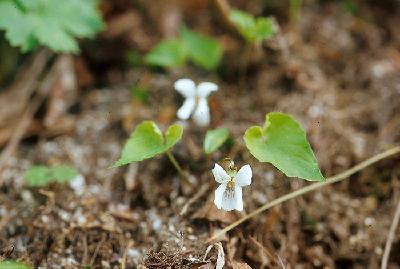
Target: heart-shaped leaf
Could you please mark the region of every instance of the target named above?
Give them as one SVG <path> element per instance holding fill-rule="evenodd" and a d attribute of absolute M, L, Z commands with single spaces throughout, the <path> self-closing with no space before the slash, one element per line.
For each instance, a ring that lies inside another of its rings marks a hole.
<path fill-rule="evenodd" d="M 119 160 L 114 163 L 113 167 L 117 167 L 134 162 L 136 162 L 153 157 L 158 154 L 164 153 L 177 143 L 181 139 L 183 131 L 182 126 L 175 124 L 169 127 L 164 137 L 157 125 L 152 121 L 145 121 L 138 125 L 124 146 Z"/>
<path fill-rule="evenodd" d="M 266 114 L 266 120 L 263 127 L 257 126 L 253 126 L 246 130 L 244 137 L 245 143 L 251 154 L 261 162 L 268 162 L 272 164 L 280 170 L 286 175 L 290 177 L 297 177 L 312 181 L 323 181 L 324 178 L 320 171 L 317 161 L 304 132 L 299 123 L 290 116 L 286 114 L 277 112 Z"/>
<path fill-rule="evenodd" d="M 204 150 L 206 154 L 210 154 L 216 150 L 228 139 L 229 135 L 229 130 L 226 128 L 218 128 L 216 129 L 207 131 L 204 142 L 203 147 Z"/>

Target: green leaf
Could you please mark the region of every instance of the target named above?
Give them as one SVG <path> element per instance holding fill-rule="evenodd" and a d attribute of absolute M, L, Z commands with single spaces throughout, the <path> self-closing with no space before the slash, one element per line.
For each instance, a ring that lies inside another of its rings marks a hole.
<path fill-rule="evenodd" d="M 187 56 L 184 45 L 180 40 L 173 39 L 175 40 L 166 40 L 161 42 L 154 47 L 145 57 L 146 63 L 157 66 L 166 67 L 176 67 L 181 66 L 185 63 Z"/>
<path fill-rule="evenodd" d="M 25 180 L 28 184 L 29 186 L 34 187 L 39 186 L 43 186 L 48 185 L 46 184 L 52 180 L 52 177 L 51 170 L 49 167 L 45 166 L 30 166 L 26 172 L 25 176 Z"/>
<path fill-rule="evenodd" d="M 117 167 L 134 162 L 136 162 L 153 157 L 158 154 L 164 153 L 171 148 L 181 139 L 183 132 L 182 126 L 175 124 L 170 126 L 166 132 L 165 138 L 156 124 L 152 121 L 145 121 L 137 126 L 124 146 L 119 160 L 114 163 L 113 167 Z"/>
<path fill-rule="evenodd" d="M 209 154 L 213 152 L 219 148 L 229 137 L 229 130 L 226 128 L 218 128 L 216 129 L 207 131 L 204 142 L 203 147 L 204 150 L 206 154 Z"/>
<path fill-rule="evenodd" d="M 98 0 L 70 0 L 66 1 L 50 0 L 0 0 L 0 29 L 6 30 L 6 37 L 12 45 L 20 47 L 23 52 L 30 51 L 40 44 L 48 47 L 57 52 L 72 52 L 77 53 L 79 49 L 75 38 L 91 38 L 104 27 L 100 14 L 97 9 Z"/>
<path fill-rule="evenodd" d="M 263 17 L 256 18 L 252 15 L 246 12 L 239 10 L 232 10 L 230 14 L 229 19 L 237 26 L 240 33 L 248 42 L 254 42 L 255 40 L 259 40 L 266 39 L 272 36 L 275 32 L 274 26 L 271 20 L 267 18 Z"/>
<path fill-rule="evenodd" d="M 59 165 L 52 168 L 52 175 L 55 180 L 59 182 L 67 182 L 73 179 L 79 174 L 77 170 L 69 166 L 65 165 Z"/>
<path fill-rule="evenodd" d="M 14 261 L 8 260 L 4 261 L 0 261 L 0 269 L 31 269 L 31 267 L 22 263 Z"/>
<path fill-rule="evenodd" d="M 217 40 L 208 37 L 189 30 L 188 28 L 182 27 L 180 32 L 182 41 L 184 44 L 188 54 L 188 56 L 195 64 L 200 66 L 207 70 L 213 70 L 217 68 L 219 64 L 222 57 L 223 51 L 222 47 Z"/>
<path fill-rule="evenodd" d="M 261 162 L 268 162 L 272 164 L 289 177 L 297 177 L 312 181 L 323 181 L 324 178 L 319 169 L 317 161 L 304 132 L 299 123 L 294 120 L 291 116 L 283 113 L 273 112 L 266 115 L 266 120 L 263 127 L 257 126 L 253 126 L 246 130 L 244 137 L 245 143 L 251 154 Z"/>
<path fill-rule="evenodd" d="M 67 182 L 75 178 L 79 173 L 73 168 L 69 166 L 65 165 L 60 165 L 51 167 L 40 165 L 34 166 L 29 167 L 25 174 L 25 180 L 28 184 L 28 186 L 33 187 L 37 187 L 44 186 L 50 183 L 55 182 L 61 182 L 59 183 Z"/>

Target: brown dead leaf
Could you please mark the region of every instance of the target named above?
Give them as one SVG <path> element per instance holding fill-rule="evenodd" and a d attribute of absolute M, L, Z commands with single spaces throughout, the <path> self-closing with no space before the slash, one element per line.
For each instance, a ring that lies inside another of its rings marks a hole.
<path fill-rule="evenodd" d="M 191 268 L 196 269 L 214 269 L 214 264 L 210 262 L 209 263 L 201 265 L 197 267 L 196 266 Z"/>
<path fill-rule="evenodd" d="M 234 261 L 230 263 L 232 264 L 231 265 L 233 269 L 252 269 L 247 263 Z"/>

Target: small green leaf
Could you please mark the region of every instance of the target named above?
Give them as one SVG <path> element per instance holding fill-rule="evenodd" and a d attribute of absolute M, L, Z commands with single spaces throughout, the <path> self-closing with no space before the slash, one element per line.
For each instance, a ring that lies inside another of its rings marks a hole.
<path fill-rule="evenodd" d="M 29 266 L 24 264 L 24 263 L 8 260 L 4 260 L 6 261 L 0 261 L 0 269 L 30 269 L 33 268 Z"/>
<path fill-rule="evenodd" d="M 117 167 L 134 162 L 136 162 L 153 157 L 158 154 L 164 153 L 177 143 L 181 139 L 183 132 L 182 126 L 175 124 L 170 126 L 166 132 L 165 138 L 156 124 L 152 121 L 145 121 L 137 126 L 124 146 L 119 160 L 114 163 L 113 167 Z"/>
<path fill-rule="evenodd" d="M 184 44 L 179 40 L 176 39 L 172 40 L 167 40 L 163 41 L 158 44 L 145 56 L 145 60 L 148 64 L 157 66 L 166 67 L 176 67 L 181 66 L 185 63 L 187 55 L 185 49 Z"/>
<path fill-rule="evenodd" d="M 297 177 L 312 181 L 323 181 L 324 178 L 319 169 L 317 161 L 309 143 L 306 138 L 306 134 L 299 124 L 290 116 L 286 114 L 277 112 L 273 112 L 266 115 L 266 120 L 263 127 L 257 126 L 253 126 L 246 130 L 244 137 L 245 143 L 251 154 L 261 162 L 268 162 L 272 164 L 284 173 L 289 177 Z"/>
<path fill-rule="evenodd" d="M 79 174 L 77 170 L 69 166 L 65 165 L 59 165 L 52 168 L 52 175 L 55 180 L 59 182 L 67 182 L 73 179 Z"/>
<path fill-rule="evenodd" d="M 184 44 L 187 51 L 189 57 L 195 64 L 200 66 L 207 70 L 213 70 L 217 68 L 219 64 L 222 57 L 223 50 L 221 46 L 218 41 L 214 39 L 200 34 L 192 31 L 185 27 L 182 27 L 180 32 L 182 41 Z"/>
<path fill-rule="evenodd" d="M 51 167 L 40 165 L 37 166 L 33 166 L 29 167 L 25 174 L 25 179 L 30 187 L 37 187 L 44 186 L 52 182 L 59 182 L 61 183 L 69 181 L 75 178 L 79 173 L 73 168 L 69 166 L 65 165 L 60 165 Z"/>
<path fill-rule="evenodd" d="M 32 187 L 41 186 L 45 186 L 52 178 L 51 169 L 46 166 L 30 166 L 26 172 L 25 176 L 25 180 L 28 184 L 28 185 Z"/>
<path fill-rule="evenodd" d="M 246 12 L 239 10 L 232 10 L 229 17 L 232 22 L 237 26 L 240 33 L 248 42 L 254 42 L 255 40 L 259 40 L 266 39 L 272 36 L 275 32 L 274 26 L 271 20 L 267 18 L 263 17 L 256 18 L 252 15 Z"/>
<path fill-rule="evenodd" d="M 229 130 L 226 128 L 218 128 L 216 129 L 207 131 L 204 142 L 203 147 L 204 150 L 206 154 L 209 154 L 213 152 L 219 148 L 229 137 Z"/>

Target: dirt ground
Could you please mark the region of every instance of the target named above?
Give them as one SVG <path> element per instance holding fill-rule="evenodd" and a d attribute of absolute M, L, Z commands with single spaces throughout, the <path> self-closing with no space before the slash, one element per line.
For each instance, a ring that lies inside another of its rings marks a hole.
<path fill-rule="evenodd" d="M 229 4 L 257 15 L 274 15 L 281 29 L 278 34 L 255 49 L 244 80 L 239 82 L 237 57 L 243 50 L 244 43 L 223 21 L 217 9 L 206 1 L 136 1 L 102 1 L 101 8 L 108 27 L 96 40 L 82 42 L 82 55 L 55 55 L 43 50 L 24 57 L 21 65 L 7 84 L 8 89 L 0 92 L 0 145 L 3 149 L 0 161 L 0 257 L 18 260 L 39 268 L 214 268 L 218 252 L 214 248 L 203 262 L 209 238 L 217 231 L 269 201 L 310 183 L 296 179 L 289 179 L 272 166 L 258 161 L 247 152 L 242 136 L 249 126 L 263 123 L 266 112 L 281 111 L 293 115 L 304 127 L 324 175 L 334 175 L 400 142 L 400 4 L 396 1 L 355 1 L 357 9 L 352 11 L 344 5 L 350 1 L 305 1 L 298 19 L 287 17 L 288 3 L 235 0 Z M 342 181 L 270 209 L 230 231 L 221 241 L 225 252 L 226 268 L 379 268 L 389 229 L 400 194 L 400 160 L 398 156 L 380 162 Z M 117 169 L 108 169 L 119 156 L 123 143 L 137 124 L 146 119 L 154 120 L 163 130 L 176 121 L 176 111 L 183 101 L 173 88 L 174 80 L 187 76 L 197 82 L 210 81 L 219 84 L 219 90 L 209 99 L 212 118 L 211 128 L 225 125 L 232 133 L 232 142 L 208 157 L 201 151 L 206 128 L 198 128 L 190 122 L 185 128 L 183 140 L 174 147 L 174 156 L 190 174 L 189 181 L 182 180 L 165 155 Z M 192 29 L 218 38 L 226 51 L 218 72 L 204 72 L 193 66 L 166 70 L 150 68 L 133 62 L 135 53 L 143 54 L 163 38 L 174 36 L 183 22 Z M 253 171 L 253 184 L 243 190 L 245 212 L 224 213 L 213 206 L 215 183 L 211 171 L 214 163 L 226 157 L 234 158 L 237 165 L 251 164 Z M 32 164 L 60 164 L 70 164 L 79 170 L 85 181 L 84 192 L 78 193 L 67 185 L 55 184 L 42 188 L 28 188 L 23 179 L 24 171 Z M 388 268 L 400 268 L 400 230 L 396 231 Z M 131 95 L 132 84 L 147 90 L 148 100 L 144 103 Z M 16 126 L 24 119 L 28 127 L 19 132 Z"/>

